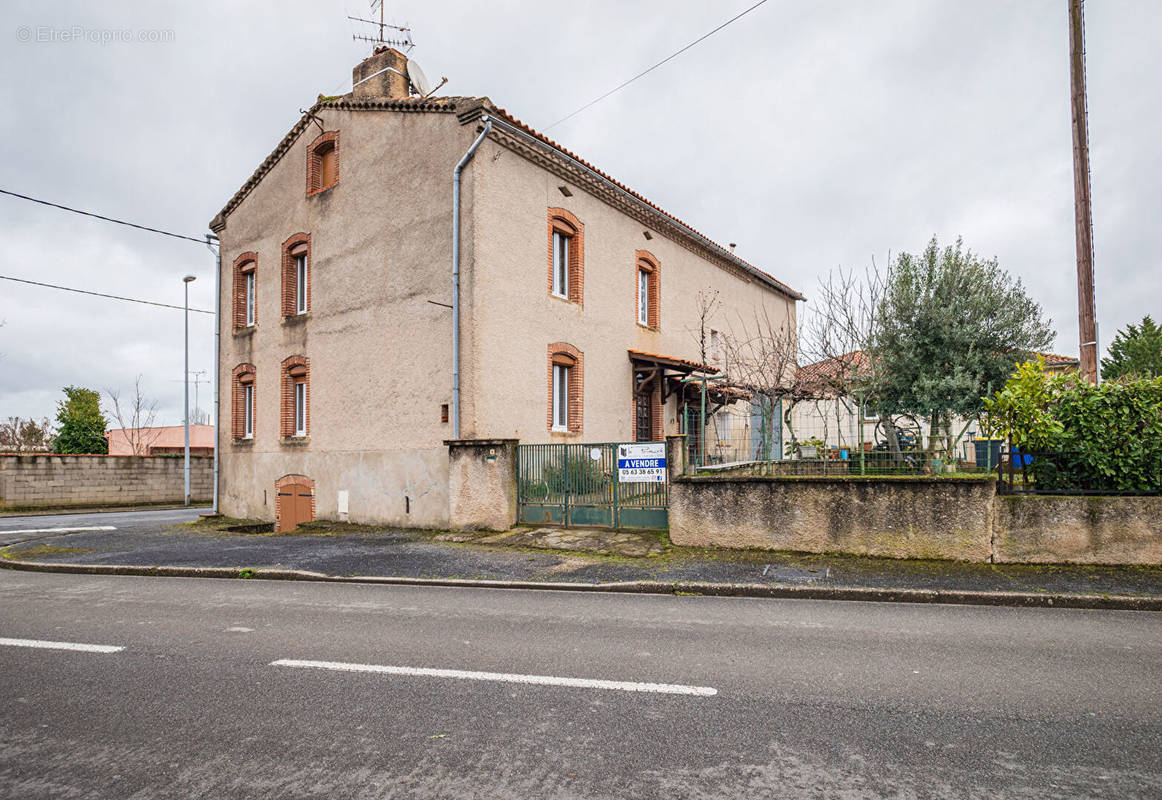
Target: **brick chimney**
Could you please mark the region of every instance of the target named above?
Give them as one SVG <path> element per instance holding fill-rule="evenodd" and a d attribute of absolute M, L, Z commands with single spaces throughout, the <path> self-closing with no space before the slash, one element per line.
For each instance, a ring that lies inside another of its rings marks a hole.
<path fill-rule="evenodd" d="M 353 68 L 353 94 L 355 99 L 361 100 L 406 99 L 410 94 L 407 73 L 407 57 L 402 53 L 392 48 L 383 48 Z"/>

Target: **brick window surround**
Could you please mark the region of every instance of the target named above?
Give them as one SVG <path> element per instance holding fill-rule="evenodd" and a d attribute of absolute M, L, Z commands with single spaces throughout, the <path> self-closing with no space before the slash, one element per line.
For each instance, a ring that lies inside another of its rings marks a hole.
<path fill-rule="evenodd" d="M 660 328 L 660 263 L 654 255 L 645 250 L 637 250 L 635 254 L 635 262 L 634 280 L 635 289 L 634 318 L 640 325 L 640 277 L 643 272 L 647 275 L 648 304 L 647 311 L 647 327 L 655 330 Z"/>
<path fill-rule="evenodd" d="M 301 382 L 305 384 L 305 404 L 304 415 L 305 431 L 304 436 L 310 436 L 310 365 L 308 357 L 296 356 L 287 357 L 281 364 L 280 433 L 283 438 L 296 438 L 295 423 L 295 385 Z"/>
<path fill-rule="evenodd" d="M 252 386 L 252 429 L 257 421 L 256 367 L 252 364 L 244 363 L 236 366 L 232 371 L 232 438 L 237 441 L 245 438 L 245 386 Z"/>
<path fill-rule="evenodd" d="M 275 489 L 275 523 L 278 530 L 283 511 L 280 490 L 292 485 L 306 485 L 310 491 L 310 515 L 313 520 L 317 517 L 316 504 L 316 494 L 315 481 L 302 475 L 294 474 L 288 474 L 276 480 Z"/>
<path fill-rule="evenodd" d="M 561 365 L 569 368 L 567 407 L 567 429 L 569 434 L 580 434 L 583 429 L 584 373 L 584 354 L 573 345 L 563 342 L 548 344 L 547 373 L 547 428 L 552 432 L 554 411 L 553 402 L 553 365 Z"/>
<path fill-rule="evenodd" d="M 548 225 L 547 248 L 547 267 L 548 289 L 551 296 L 553 288 L 553 265 L 554 259 L 553 234 L 557 232 L 569 238 L 568 267 L 567 266 L 568 282 L 567 299 L 571 302 L 582 303 L 584 292 L 584 226 L 575 215 L 563 208 L 549 207 L 547 214 Z"/>
<path fill-rule="evenodd" d="M 238 256 L 233 263 L 233 328 L 240 329 L 247 327 L 246 316 L 247 309 L 246 298 L 246 289 L 247 275 L 252 273 L 256 275 L 257 253 L 249 251 Z M 254 319 L 257 323 L 257 280 L 255 276 Z"/>
<path fill-rule="evenodd" d="M 297 304 L 298 283 L 296 265 L 296 260 L 299 255 L 306 255 L 306 306 L 305 313 L 309 313 L 311 308 L 311 276 L 313 269 L 310 234 L 300 232 L 289 237 L 282 245 L 282 317 L 290 317 L 298 315 Z"/>
<path fill-rule="evenodd" d="M 310 144 L 307 153 L 307 189 L 306 193 L 308 197 L 321 193 L 335 186 L 339 180 L 339 131 L 329 131 L 321 134 Z"/>

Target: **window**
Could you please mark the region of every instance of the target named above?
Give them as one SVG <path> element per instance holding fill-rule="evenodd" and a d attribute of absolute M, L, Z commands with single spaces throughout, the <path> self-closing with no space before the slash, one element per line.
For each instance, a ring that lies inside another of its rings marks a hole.
<path fill-rule="evenodd" d="M 570 212 L 561 208 L 548 208 L 548 289 L 553 296 L 581 304 L 583 296 L 584 248 L 584 225 Z"/>
<path fill-rule="evenodd" d="M 570 367 L 562 364 L 553 364 L 553 391 L 552 398 L 553 414 L 552 429 L 556 431 L 568 431 L 568 386 Z"/>
<path fill-rule="evenodd" d="M 653 329 L 660 328 L 660 263 L 650 252 L 639 249 L 636 253 L 636 318 L 639 325 Z"/>
<path fill-rule="evenodd" d="M 639 279 L 638 284 L 638 321 L 640 325 L 649 326 L 649 272 L 639 269 L 638 275 Z"/>
<path fill-rule="evenodd" d="M 318 136 L 308 148 L 307 163 L 307 197 L 326 191 L 336 185 L 339 179 L 339 132 L 329 131 Z"/>
<path fill-rule="evenodd" d="M 285 439 L 308 437 L 310 432 L 310 362 L 305 356 L 291 356 L 282 362 L 281 429 L 281 436 Z"/>
<path fill-rule="evenodd" d="M 294 435 L 301 437 L 306 436 L 306 383 L 304 379 L 296 379 L 294 382 Z"/>
<path fill-rule="evenodd" d="M 722 357 L 722 341 L 720 332 L 712 328 L 709 333 L 709 350 L 708 354 L 711 360 L 718 363 Z"/>
<path fill-rule="evenodd" d="M 547 421 L 549 430 L 555 432 L 578 433 L 582 432 L 583 410 L 583 354 L 575 347 L 565 342 L 558 342 L 548 346 L 548 408 Z"/>
<path fill-rule="evenodd" d="M 245 274 L 245 319 L 247 327 L 255 325 L 255 274 L 253 270 Z"/>
<path fill-rule="evenodd" d="M 232 370 L 232 435 L 234 440 L 253 440 L 255 427 L 255 380 L 256 372 L 253 364 L 240 364 Z"/>
<path fill-rule="evenodd" d="M 299 233 L 292 236 L 283 244 L 282 295 L 282 317 L 287 318 L 309 313 L 311 305 L 311 237 L 305 233 Z"/>
<path fill-rule="evenodd" d="M 296 294 L 295 309 L 296 314 L 301 314 L 306 313 L 307 307 L 307 256 L 305 252 L 301 252 L 294 255 L 295 263 L 295 290 Z"/>
<path fill-rule="evenodd" d="M 568 264 L 569 244 L 571 237 L 559 231 L 553 230 L 553 273 L 552 294 L 568 299 Z"/>
<path fill-rule="evenodd" d="M 234 262 L 233 299 L 233 323 L 235 329 L 241 329 L 253 326 L 256 320 L 256 272 L 257 254 L 253 252 L 246 252 L 237 257 Z"/>
<path fill-rule="evenodd" d="M 244 423 L 243 438 L 249 439 L 253 438 L 254 430 L 254 384 L 244 385 Z"/>

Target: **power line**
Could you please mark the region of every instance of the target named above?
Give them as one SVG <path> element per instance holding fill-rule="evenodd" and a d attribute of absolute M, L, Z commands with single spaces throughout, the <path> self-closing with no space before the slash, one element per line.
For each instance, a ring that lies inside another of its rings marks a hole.
<path fill-rule="evenodd" d="M 207 238 L 196 238 L 134 223 L 91 212 L 81 210 L 24 195 L 0 188 L 0 193 L 39 204 L 122 225 L 175 238 L 203 244 L 207 243 Z"/>
<path fill-rule="evenodd" d="M 184 306 L 163 303 L 84 290 L 7 276 L 0 275 L 0 279 L 32 285 L 77 293 L 111 299 L 179 310 L 185 310 Z M 194 308 L 189 308 L 191 312 L 207 314 L 213 314 L 213 311 Z"/>
<path fill-rule="evenodd" d="M 767 0 L 761 0 L 687 45 L 674 53 L 602 95 L 579 108 L 566 116 L 547 126 L 543 130 L 548 130 L 578 114 L 601 101 L 680 55 L 767 2 Z"/>

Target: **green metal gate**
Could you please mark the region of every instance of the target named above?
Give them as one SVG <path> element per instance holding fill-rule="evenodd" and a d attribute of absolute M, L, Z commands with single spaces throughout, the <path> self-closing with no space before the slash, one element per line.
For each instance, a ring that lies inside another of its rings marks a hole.
<path fill-rule="evenodd" d="M 648 483 L 623 483 L 618 480 L 617 455 L 618 442 L 591 444 L 546 444 L 518 445 L 518 518 L 521 523 L 619 528 L 666 528 L 668 524 L 668 482 Z"/>

